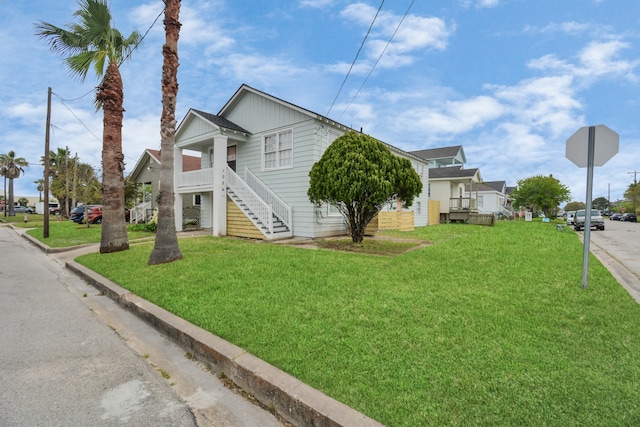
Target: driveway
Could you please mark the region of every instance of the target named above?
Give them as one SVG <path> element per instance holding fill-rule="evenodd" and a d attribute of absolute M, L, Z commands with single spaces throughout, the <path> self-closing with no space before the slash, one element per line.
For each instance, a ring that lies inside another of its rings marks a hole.
<path fill-rule="evenodd" d="M 640 304 L 640 223 L 621 222 L 605 219 L 605 231 L 594 230 L 590 231 L 590 248 L 592 253 L 605 265 L 636 301 Z M 584 232 L 577 233 L 582 237 Z"/>

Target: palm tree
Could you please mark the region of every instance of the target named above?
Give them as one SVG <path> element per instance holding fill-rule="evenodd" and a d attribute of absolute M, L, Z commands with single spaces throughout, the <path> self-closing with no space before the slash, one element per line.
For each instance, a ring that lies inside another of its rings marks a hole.
<path fill-rule="evenodd" d="M 175 131 L 175 112 L 178 89 L 177 72 L 179 64 L 177 51 L 179 34 L 181 25 L 179 21 L 180 0 L 164 0 L 165 6 L 165 25 L 166 41 L 162 51 L 164 59 L 162 77 L 162 111 L 160 131 L 161 135 L 161 153 L 160 186 L 158 201 L 158 223 L 154 247 L 147 264 L 153 265 L 175 261 L 183 257 L 178 244 L 175 225 L 173 174 Z"/>
<path fill-rule="evenodd" d="M 73 13 L 79 22 L 67 26 L 67 30 L 42 21 L 36 25 L 36 34 L 49 41 L 50 50 L 66 56 L 65 60 L 72 74 L 84 80 L 90 68 L 94 69 L 98 77 L 102 77 L 101 84 L 97 87 L 95 105 L 103 110 L 103 145 L 102 150 L 103 184 L 103 222 L 100 247 L 100 253 L 115 252 L 128 249 L 129 245 L 124 214 L 124 156 L 122 151 L 123 85 L 118 65 L 128 58 L 132 51 L 136 49 L 141 39 L 140 33 L 134 31 L 126 38 L 116 29 L 111 26 L 111 15 L 106 0 L 79 0 L 80 9 Z"/>
<path fill-rule="evenodd" d="M 42 202 L 42 193 L 44 190 L 44 179 L 42 178 L 39 179 L 34 181 L 34 185 L 35 183 L 37 185 L 37 189 L 39 192 L 39 201 Z"/>
<path fill-rule="evenodd" d="M 9 180 L 9 191 L 8 202 L 4 205 L 9 209 L 4 209 L 9 211 L 9 216 L 15 216 L 14 205 L 13 180 L 19 178 L 24 172 L 23 168 L 29 166 L 28 162 L 24 158 L 15 156 L 15 152 L 11 150 L 6 154 L 0 154 L 0 175 Z"/>
<path fill-rule="evenodd" d="M 72 161 L 68 147 L 66 148 L 57 148 L 57 151 L 50 150 L 49 155 L 51 184 L 50 189 L 50 193 L 56 197 L 60 201 L 64 201 L 64 206 L 61 213 L 64 217 L 68 218 L 70 209 L 69 204 L 69 162 Z M 42 156 L 41 163 L 44 164 L 44 156 Z"/>

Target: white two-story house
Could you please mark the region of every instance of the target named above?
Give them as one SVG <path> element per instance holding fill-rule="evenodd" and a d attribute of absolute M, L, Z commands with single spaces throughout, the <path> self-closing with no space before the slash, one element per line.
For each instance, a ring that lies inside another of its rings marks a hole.
<path fill-rule="evenodd" d="M 243 84 L 216 115 L 195 109 L 189 110 L 176 131 L 175 144 L 175 191 L 177 196 L 187 194 L 199 195 L 201 203 L 201 227 L 212 229 L 212 234 L 218 236 L 230 235 L 266 239 L 273 239 L 297 236 L 312 238 L 346 234 L 346 226 L 343 218 L 335 208 L 325 205 L 317 206 L 308 200 L 309 172 L 328 146 L 338 137 L 351 129 L 328 118 Z M 416 198 L 412 207 L 415 226 L 427 225 L 428 211 L 427 185 L 429 169 L 424 159 L 387 144 L 392 153 L 410 160 L 423 181 L 423 193 Z M 182 155 L 185 150 L 198 152 L 202 162 L 200 170 L 182 171 Z M 181 211 L 183 197 L 175 197 L 176 228 L 182 231 Z"/>

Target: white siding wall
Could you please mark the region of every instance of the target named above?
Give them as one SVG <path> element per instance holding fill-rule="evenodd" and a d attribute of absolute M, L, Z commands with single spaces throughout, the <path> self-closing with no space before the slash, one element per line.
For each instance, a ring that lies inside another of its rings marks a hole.
<path fill-rule="evenodd" d="M 229 120 L 250 131 L 252 135 L 249 142 L 238 144 L 237 153 L 237 171 L 242 177 L 246 166 L 261 180 L 293 209 L 293 235 L 305 237 L 317 237 L 323 235 L 343 234 L 346 230 L 341 217 L 321 218 L 317 215 L 315 206 L 311 204 L 307 196 L 307 191 L 309 184 L 309 172 L 312 166 L 320 157 L 324 149 L 317 146 L 321 143 L 320 132 L 320 123 L 312 117 L 252 93 L 247 93 L 227 116 Z M 262 163 L 262 151 L 263 137 L 271 132 L 293 129 L 293 167 L 275 170 L 264 170 Z"/>
<path fill-rule="evenodd" d="M 451 196 L 451 185 L 449 181 L 431 181 L 431 199 L 440 201 L 440 213 L 449 213 L 449 200 Z"/>
<path fill-rule="evenodd" d="M 176 147 L 181 148 L 193 142 L 193 141 L 202 139 L 203 135 L 210 134 L 212 139 L 215 128 L 211 124 L 203 120 L 198 119 L 194 116 L 189 116 L 188 120 L 180 125 L 179 134 L 176 139 Z"/>
<path fill-rule="evenodd" d="M 486 191 L 482 192 L 478 192 L 478 198 L 482 198 L 482 205 L 479 204 L 478 208 L 478 212 L 484 214 L 496 214 L 500 212 L 500 209 L 504 202 L 504 196 L 496 192 L 491 192 Z M 471 195 L 467 191 L 464 197 L 477 197 L 474 190 Z"/>

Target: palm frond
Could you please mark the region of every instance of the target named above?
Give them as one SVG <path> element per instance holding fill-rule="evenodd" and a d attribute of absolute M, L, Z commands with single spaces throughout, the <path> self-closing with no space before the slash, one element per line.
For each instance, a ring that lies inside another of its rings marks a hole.
<path fill-rule="evenodd" d="M 105 65 L 111 62 L 120 63 L 127 59 L 132 51 L 136 49 L 141 40 L 141 36 L 137 31 L 133 31 L 130 36 L 126 38 L 116 29 L 111 26 L 112 17 L 106 0 L 79 0 L 80 9 L 73 13 L 78 22 L 68 25 L 66 30 L 45 22 L 36 23 L 36 35 L 48 40 L 50 49 L 67 57 L 65 60 L 70 70 L 70 74 L 84 80 L 92 65 L 98 77 L 103 77 L 105 70 Z"/>

